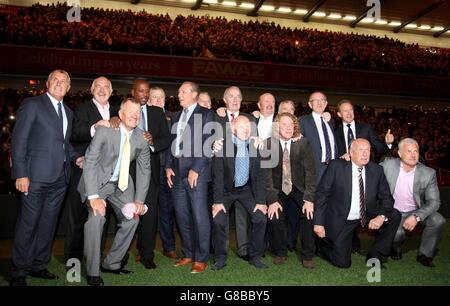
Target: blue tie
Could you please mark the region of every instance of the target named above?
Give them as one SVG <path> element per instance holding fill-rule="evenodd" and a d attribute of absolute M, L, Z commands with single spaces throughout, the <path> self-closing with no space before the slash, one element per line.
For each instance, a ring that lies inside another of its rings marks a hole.
<path fill-rule="evenodd" d="M 249 157 L 247 145 L 244 143 L 238 143 L 237 146 L 237 152 L 235 162 L 235 182 L 234 186 L 236 187 L 240 187 L 245 185 L 248 181 L 249 177 Z"/>
<path fill-rule="evenodd" d="M 144 114 L 144 109 L 145 108 L 141 107 L 141 117 L 140 121 L 139 126 L 143 131 L 146 131 L 146 122 Z"/>
<path fill-rule="evenodd" d="M 329 162 L 331 159 L 331 146 L 328 131 L 325 123 L 323 117 L 321 117 L 321 121 L 323 133 L 324 134 L 326 154 L 325 162 Z"/>

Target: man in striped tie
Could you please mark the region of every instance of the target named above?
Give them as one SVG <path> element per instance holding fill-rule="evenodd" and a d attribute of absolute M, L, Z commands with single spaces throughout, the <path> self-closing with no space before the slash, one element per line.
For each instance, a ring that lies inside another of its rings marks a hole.
<path fill-rule="evenodd" d="M 381 261 L 381 256 L 389 256 L 392 243 L 401 218 L 400 214 L 393 206 L 394 202 L 382 167 L 370 161 L 370 144 L 366 139 L 358 138 L 351 143 L 350 155 L 351 160 L 336 159 L 331 161 L 317 188 L 315 199 L 314 231 L 321 239 L 319 247 L 319 256 L 329 261 L 334 265 L 341 268 L 347 268 L 351 266 L 351 256 L 352 238 L 354 229 L 360 225 L 376 231 L 375 240 L 366 258 L 366 262 L 374 258 L 380 260 L 379 264 L 384 267 Z"/>

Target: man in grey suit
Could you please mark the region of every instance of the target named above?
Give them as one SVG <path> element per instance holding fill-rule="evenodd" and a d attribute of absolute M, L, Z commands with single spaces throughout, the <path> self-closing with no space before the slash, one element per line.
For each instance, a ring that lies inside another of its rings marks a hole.
<path fill-rule="evenodd" d="M 136 215 L 144 214 L 144 203 L 149 186 L 150 168 L 150 150 L 147 142 L 144 138 L 144 132 L 136 127 L 139 122 L 141 109 L 139 104 L 136 100 L 129 98 L 122 102 L 119 113 L 121 124 L 119 129 L 98 127 L 95 135 L 86 152 L 84 169 L 82 178 L 78 187 L 83 201 L 87 198 L 90 209 L 88 218 L 84 228 L 85 243 L 84 250 L 87 267 L 87 281 L 89 285 L 102 286 L 103 282 L 100 276 L 100 264 L 101 256 L 100 252 L 102 231 L 105 220 L 106 199 L 111 204 L 119 222 L 119 228 L 115 236 L 111 249 L 102 264 L 101 271 L 116 274 L 126 274 L 131 273 L 121 267 L 121 261 L 127 251 L 139 222 L 138 217 L 127 221 L 121 211 L 122 207 L 127 203 L 134 202 L 136 207 L 135 211 Z M 129 171 L 130 162 L 136 159 L 136 192 Z"/>
<path fill-rule="evenodd" d="M 402 259 L 401 246 L 405 239 L 405 231 L 412 231 L 419 224 L 423 225 L 424 229 L 422 235 L 417 261 L 423 265 L 429 267 L 433 267 L 432 260 L 438 243 L 442 233 L 445 220 L 442 215 L 437 212 L 440 206 L 440 195 L 437 183 L 435 170 L 424 165 L 418 162 L 419 156 L 419 147 L 417 141 L 411 138 L 405 138 L 399 142 L 399 153 L 400 158 L 391 159 L 387 159 L 381 163 L 392 194 L 395 201 L 394 207 L 401 212 L 402 218 L 395 236 L 391 252 L 391 259 L 396 260 Z"/>

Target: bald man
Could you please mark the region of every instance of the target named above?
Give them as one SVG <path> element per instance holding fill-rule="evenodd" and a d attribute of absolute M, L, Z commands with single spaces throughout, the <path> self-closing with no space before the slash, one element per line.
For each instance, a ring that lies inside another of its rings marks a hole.
<path fill-rule="evenodd" d="M 241 115 L 235 118 L 232 128 L 233 137 L 227 139 L 221 151 L 217 152 L 213 159 L 214 204 L 212 208 L 214 256 L 215 263 L 212 270 L 220 270 L 226 266 L 227 256 L 227 240 L 229 212 L 233 204 L 237 202 L 244 206 L 250 218 L 252 224 L 249 245 L 249 264 L 259 269 L 268 268 L 262 261 L 261 257 L 265 249 L 264 237 L 267 220 L 266 216 L 267 208 L 265 203 L 266 189 L 266 169 L 261 167 L 261 159 L 258 151 L 250 144 L 251 128 L 250 120 L 246 117 Z"/>
<path fill-rule="evenodd" d="M 374 258 L 380 260 L 379 264 L 384 267 L 381 261 L 381 256 L 389 256 L 394 237 L 401 219 L 400 213 L 393 207 L 394 201 L 382 167 L 370 161 L 370 144 L 366 139 L 358 138 L 352 142 L 350 150 L 351 160 L 337 159 L 331 161 L 317 187 L 315 198 L 314 231 L 321 240 L 319 246 L 319 256 L 329 261 L 334 265 L 341 268 L 347 268 L 351 266 L 351 253 L 353 230 L 360 225 L 376 232 L 375 241 L 366 257 L 366 261 Z"/>

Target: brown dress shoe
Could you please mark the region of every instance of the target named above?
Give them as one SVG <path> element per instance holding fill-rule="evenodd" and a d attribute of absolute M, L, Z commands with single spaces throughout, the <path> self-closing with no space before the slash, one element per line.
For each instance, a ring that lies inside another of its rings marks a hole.
<path fill-rule="evenodd" d="M 204 271 L 208 268 L 208 264 L 207 263 L 199 262 L 193 262 L 192 266 L 191 273 L 200 273 Z"/>
<path fill-rule="evenodd" d="M 315 264 L 314 264 L 313 260 L 302 260 L 302 264 L 304 268 L 310 269 L 314 269 L 315 268 Z"/>
<path fill-rule="evenodd" d="M 174 264 L 174 267 L 178 267 L 186 265 L 192 263 L 192 259 L 190 258 L 184 258 L 182 259 L 181 259 Z"/>
<path fill-rule="evenodd" d="M 163 254 L 165 256 L 172 259 L 178 260 L 180 259 L 176 253 L 175 251 L 167 251 L 169 252 L 164 251 Z"/>
<path fill-rule="evenodd" d="M 273 261 L 274 264 L 279 265 L 284 264 L 287 259 L 287 257 L 279 256 L 277 256 Z"/>

